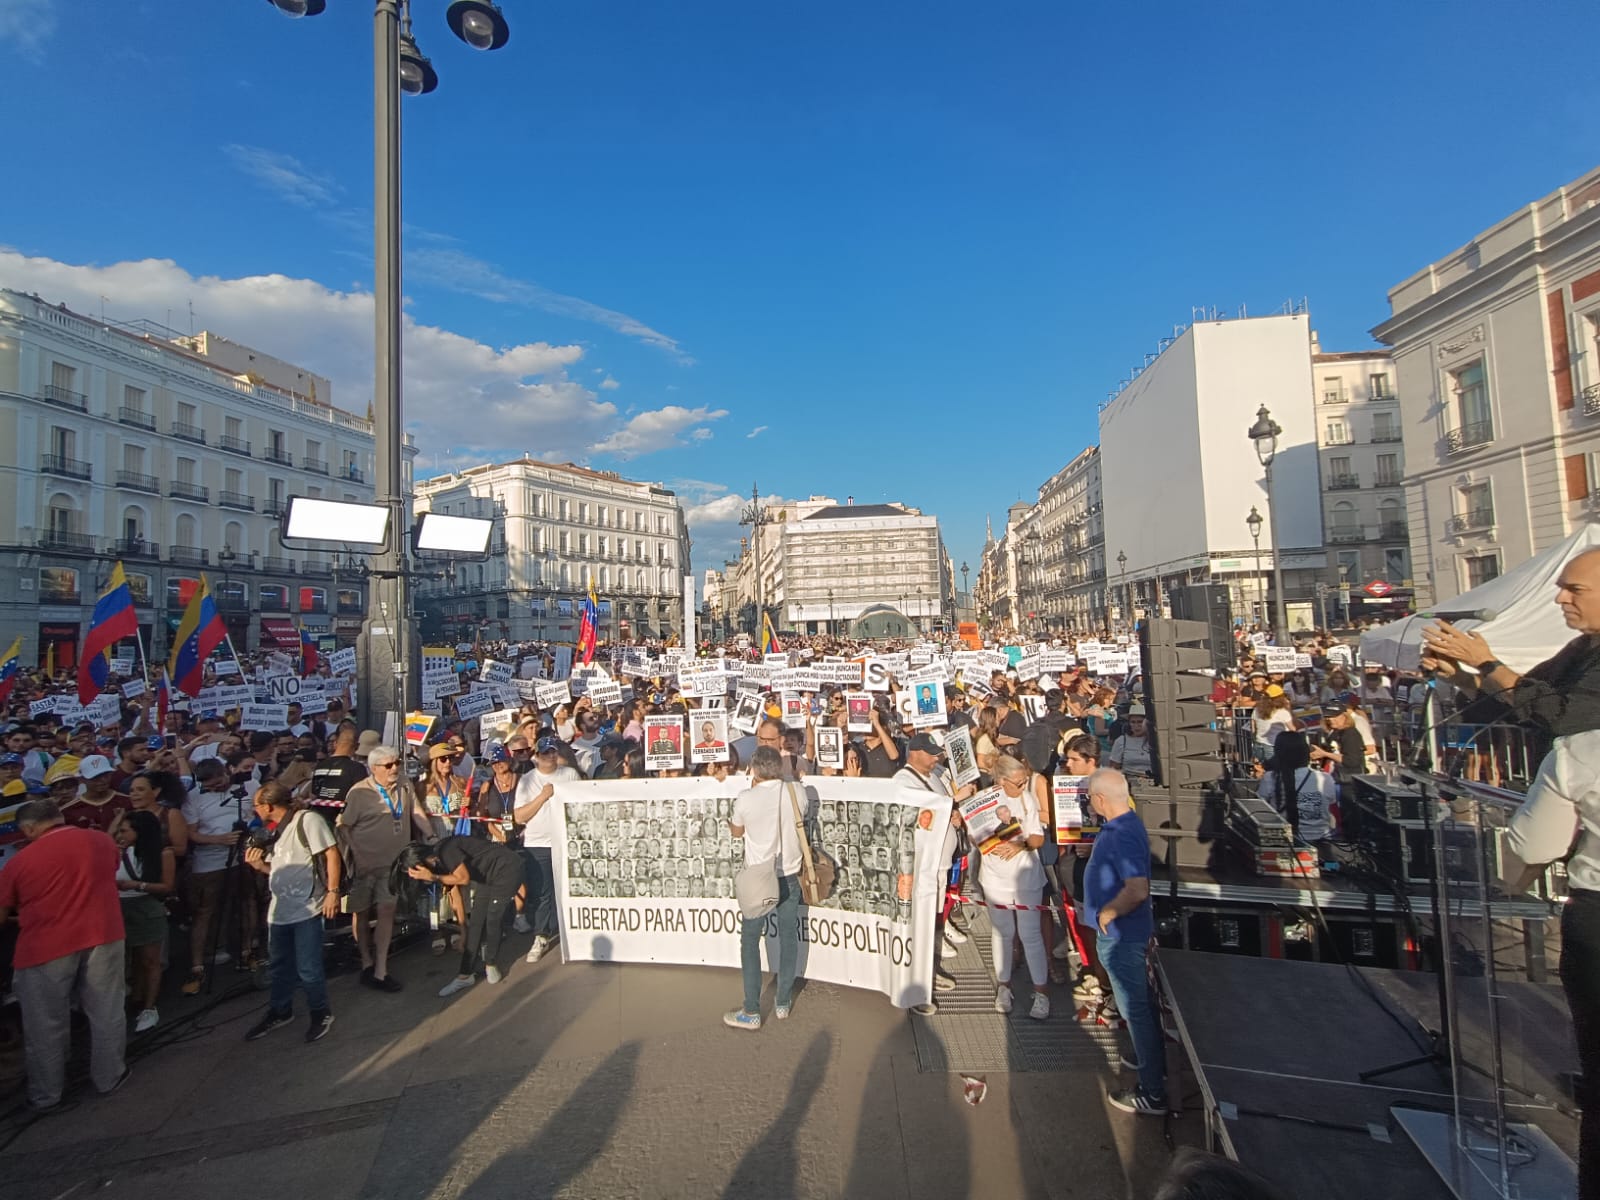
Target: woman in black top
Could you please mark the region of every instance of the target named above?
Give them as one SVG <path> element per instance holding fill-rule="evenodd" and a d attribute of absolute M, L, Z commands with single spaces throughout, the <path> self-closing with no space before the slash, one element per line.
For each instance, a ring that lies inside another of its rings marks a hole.
<path fill-rule="evenodd" d="M 523 859 L 515 849 L 488 839 L 451 835 L 431 844 L 412 843 L 396 860 L 394 874 L 427 883 L 455 887 L 468 887 L 469 913 L 457 977 L 440 990 L 441 997 L 449 997 L 475 984 L 476 961 L 481 944 L 487 982 L 498 983 L 502 976 L 496 962 L 499 951 L 505 910 L 523 884 Z"/>

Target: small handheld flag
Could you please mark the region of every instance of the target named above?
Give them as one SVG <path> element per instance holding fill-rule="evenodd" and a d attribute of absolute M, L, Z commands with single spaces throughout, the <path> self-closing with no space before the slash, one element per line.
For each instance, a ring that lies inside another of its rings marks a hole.
<path fill-rule="evenodd" d="M 578 641 L 578 647 L 583 664 L 587 665 L 592 661 L 597 647 L 598 621 L 598 604 L 594 589 L 593 577 L 590 576 L 588 594 L 583 603 Z"/>
<path fill-rule="evenodd" d="M 199 585 L 186 608 L 175 635 L 169 671 L 172 686 L 191 697 L 197 696 L 203 684 L 203 667 L 213 650 L 227 638 L 225 628 L 210 594 L 206 580 L 202 574 Z"/>
<path fill-rule="evenodd" d="M 19 634 L 0 662 L 0 705 L 6 703 L 16 683 L 20 670 L 20 662 L 22 647 L 22 638 Z"/>

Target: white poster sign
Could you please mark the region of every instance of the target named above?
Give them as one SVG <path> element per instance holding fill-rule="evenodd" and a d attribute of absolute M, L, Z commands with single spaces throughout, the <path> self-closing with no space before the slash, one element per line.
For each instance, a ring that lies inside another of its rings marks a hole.
<path fill-rule="evenodd" d="M 684 729 L 681 717 L 668 715 L 648 715 L 644 721 L 646 769 L 652 771 L 675 769 L 685 766 L 684 749 Z"/>
<path fill-rule="evenodd" d="M 122 685 L 121 691 L 124 697 L 131 699 L 144 695 L 147 689 L 145 681 L 141 679 L 134 679 Z"/>
<path fill-rule="evenodd" d="M 480 680 L 487 683 L 496 684 L 509 684 L 514 674 L 512 664 L 486 660 L 479 673 Z"/>
<path fill-rule="evenodd" d="M 732 881 L 743 860 L 743 845 L 727 829 L 734 801 L 748 781 L 696 778 L 559 783 L 556 792 L 555 876 L 563 958 L 569 960 L 680 963 L 734 968 L 740 962 L 740 919 Z M 939 861 L 951 801 L 885 780 L 809 776 L 799 784 L 811 842 L 837 864 L 836 888 L 827 902 L 799 911 L 800 973 L 805 978 L 881 992 L 900 1008 L 928 1002 L 933 973 L 933 924 L 948 865 Z M 769 961 L 776 961 L 777 927 L 774 915 L 767 918 L 763 944 Z"/>
<path fill-rule="evenodd" d="M 244 730 L 258 730 L 274 732 L 285 730 L 288 725 L 287 704 L 264 704 L 250 703 L 243 706 L 241 712 L 240 728 Z"/>
<path fill-rule="evenodd" d="M 542 711 L 550 711 L 570 701 L 572 697 L 568 681 L 564 678 L 552 681 L 535 683 L 536 702 Z"/>
<path fill-rule="evenodd" d="M 872 721 L 873 697 L 869 692 L 846 692 L 846 701 L 847 731 L 854 733 L 870 733 L 873 728 Z"/>
<path fill-rule="evenodd" d="M 695 764 L 729 761 L 727 712 L 708 708 L 697 708 L 689 711 L 690 753 L 691 762 Z"/>
<path fill-rule="evenodd" d="M 1290 673 L 1295 670 L 1296 652 L 1292 645 L 1288 647 L 1267 646 L 1262 648 L 1262 654 L 1265 664 L 1265 669 L 1270 673 Z"/>
<path fill-rule="evenodd" d="M 739 692 L 731 717 L 731 726 L 743 734 L 753 734 L 762 716 L 762 701 L 760 695 L 754 692 Z"/>
<path fill-rule="evenodd" d="M 977 781 L 979 775 L 970 730 L 965 726 L 952 729 L 945 735 L 944 744 L 952 782 L 958 787 Z"/>
<path fill-rule="evenodd" d="M 835 726 L 819 726 L 815 732 L 816 761 L 819 768 L 844 770 L 844 731 Z"/>
<path fill-rule="evenodd" d="M 494 710 L 497 704 L 496 696 L 487 691 L 477 691 L 462 695 L 458 695 L 454 702 L 456 716 L 462 720 L 479 717 Z"/>
<path fill-rule="evenodd" d="M 328 655 L 327 659 L 330 670 L 335 677 L 349 677 L 354 675 L 357 669 L 356 648 L 351 646 L 335 651 Z"/>

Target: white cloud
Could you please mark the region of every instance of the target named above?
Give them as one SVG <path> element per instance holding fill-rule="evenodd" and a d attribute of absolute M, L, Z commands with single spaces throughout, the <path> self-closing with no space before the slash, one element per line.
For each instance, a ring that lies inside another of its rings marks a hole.
<path fill-rule="evenodd" d="M 672 479 L 665 482 L 680 496 L 693 545 L 693 559 L 697 575 L 708 568 L 720 568 L 724 562 L 738 558 L 741 537 L 748 536 L 748 531 L 738 520 L 750 503 L 748 495 L 731 492 L 725 485 L 694 479 Z M 762 500 L 776 504 L 791 503 L 778 496 L 764 496 Z"/>
<path fill-rule="evenodd" d="M 229 144 L 222 148 L 237 168 L 290 203 L 305 209 L 324 211 L 338 204 L 339 188 L 334 181 L 318 176 L 292 156 L 249 145 Z"/>
<path fill-rule="evenodd" d="M 754 439 L 764 432 L 769 428 L 767 425 L 761 425 L 754 428 L 746 435 L 747 439 Z"/>
<path fill-rule="evenodd" d="M 614 378 L 608 376 L 597 385 L 602 390 L 616 390 L 621 387 L 620 383 Z"/>
<path fill-rule="evenodd" d="M 686 436 L 692 440 L 703 440 L 711 436 L 710 429 L 696 428 L 704 422 L 719 419 L 727 415 L 726 410 L 711 410 L 703 406 L 691 410 L 673 405 L 639 413 L 628 420 L 626 424 L 592 446 L 591 451 L 627 459 L 684 443 L 680 440 Z"/>
<path fill-rule="evenodd" d="M 583 347 L 536 342 L 499 348 L 407 316 L 403 329 L 406 427 L 417 436 L 422 474 L 474 462 L 507 460 L 527 450 L 546 461 L 582 460 L 596 452 L 631 458 L 670 446 L 725 414 L 722 410 L 667 408 L 628 415 L 567 375 L 583 358 Z M 326 375 L 333 383 L 333 404 L 364 416 L 372 394 L 373 300 L 369 292 L 334 290 L 312 280 L 273 275 L 233 278 L 193 275 L 171 260 L 124 261 L 103 266 L 65 263 L 0 247 L 0 286 L 35 294 L 88 315 L 104 312 L 111 321 L 147 318 L 169 325 L 187 324 L 188 305 L 193 304 L 195 327 L 209 329 Z"/>
<path fill-rule="evenodd" d="M 44 57 L 44 47 L 57 30 L 58 18 L 54 0 L 0 0 L 0 48 L 9 45 L 23 58 L 34 64 L 42 63 Z"/>

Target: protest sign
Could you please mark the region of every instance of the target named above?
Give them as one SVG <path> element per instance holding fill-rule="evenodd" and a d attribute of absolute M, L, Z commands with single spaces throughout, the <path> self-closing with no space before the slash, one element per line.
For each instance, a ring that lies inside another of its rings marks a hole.
<path fill-rule="evenodd" d="M 41 699 L 30 701 L 29 706 L 29 718 L 37 718 L 43 715 L 56 713 L 56 696 L 47 696 Z"/>
<path fill-rule="evenodd" d="M 497 702 L 495 697 L 487 691 L 475 691 L 464 695 L 458 695 L 454 702 L 456 716 L 462 720 L 466 720 L 481 716 L 495 708 Z"/>
<path fill-rule="evenodd" d="M 551 681 L 535 681 L 536 702 L 541 710 L 550 711 L 570 701 L 572 697 L 569 682 L 565 678 Z"/>
<path fill-rule="evenodd" d="M 1052 803 L 1055 819 L 1055 837 L 1057 844 L 1062 846 L 1092 840 L 1101 822 L 1089 806 L 1087 793 L 1087 776 L 1056 775 L 1052 781 Z"/>
<path fill-rule="evenodd" d="M 960 809 L 967 832 L 974 844 L 980 844 L 1002 827 L 999 810 L 1004 796 L 1002 789 L 993 787 L 976 794 L 960 804 Z"/>
<path fill-rule="evenodd" d="M 783 694 L 782 703 L 783 720 L 792 727 L 798 725 L 803 728 L 808 714 L 808 705 L 803 695 L 796 693 Z"/>
<path fill-rule="evenodd" d="M 595 681 L 590 684 L 587 694 L 596 705 L 612 706 L 621 704 L 623 699 L 621 685 L 614 680 L 608 678 L 602 681 Z"/>
<path fill-rule="evenodd" d="M 98 726 L 107 726 L 121 723 L 121 698 L 115 693 L 108 693 L 99 696 L 83 709 L 83 717 Z"/>
<path fill-rule="evenodd" d="M 553 647 L 551 679 L 565 679 L 571 674 L 574 656 L 574 647 L 565 645 Z"/>
<path fill-rule="evenodd" d="M 314 693 L 302 693 L 300 700 L 302 718 L 321 715 L 327 712 L 328 706 L 328 696 L 319 691 Z"/>
<path fill-rule="evenodd" d="M 333 675 L 341 677 L 354 676 L 357 667 L 356 650 L 353 646 L 331 652 L 327 659 L 329 668 Z"/>
<path fill-rule="evenodd" d="M 872 692 L 884 692 L 889 690 L 891 673 L 887 662 L 882 658 L 868 659 L 863 666 L 863 689 Z"/>
<path fill-rule="evenodd" d="M 242 674 L 239 663 L 234 658 L 217 658 L 212 663 L 214 674 L 219 677 L 226 676 L 233 676 Z"/>
<path fill-rule="evenodd" d="M 685 764 L 683 744 L 684 731 L 681 717 L 666 715 L 648 715 L 644 721 L 646 769 L 652 771 L 682 768 Z"/>
<path fill-rule="evenodd" d="M 110 672 L 123 676 L 133 675 L 135 658 L 131 650 L 114 652 L 110 660 Z"/>
<path fill-rule="evenodd" d="M 913 704 L 910 717 L 911 727 L 919 729 L 945 726 L 948 722 L 945 691 L 939 682 L 923 678 L 924 672 L 918 671 L 912 675 L 909 683 Z"/>
<path fill-rule="evenodd" d="M 965 726 L 952 729 L 945 735 L 944 742 L 951 779 L 955 786 L 959 787 L 976 781 L 979 775 L 970 730 Z"/>
<path fill-rule="evenodd" d="M 1311 654 L 1307 653 L 1296 653 L 1295 658 L 1295 670 L 1311 670 L 1313 667 L 1313 659 Z"/>
<path fill-rule="evenodd" d="M 238 685 L 220 686 L 214 689 L 217 709 L 221 711 L 238 708 L 246 704 L 255 702 L 255 689 L 248 685 Z"/>
<path fill-rule="evenodd" d="M 514 674 L 512 664 L 485 660 L 479 674 L 480 680 L 489 683 L 509 684 Z"/>
<path fill-rule="evenodd" d="M 689 727 L 691 738 L 691 762 L 695 764 L 729 761 L 727 712 L 708 708 L 696 708 L 689 711 Z"/>
<path fill-rule="evenodd" d="M 820 691 L 823 685 L 823 679 L 821 673 L 813 667 L 803 667 L 792 670 L 791 689 L 797 691 L 814 693 Z"/>
<path fill-rule="evenodd" d="M 518 712 L 513 706 L 484 713 L 480 718 L 480 742 L 485 742 L 491 739 L 503 741 L 509 738 L 517 722 Z"/>
<path fill-rule="evenodd" d="M 1287 647 L 1267 646 L 1262 649 L 1262 653 L 1266 670 L 1272 674 L 1286 674 L 1292 672 L 1295 668 L 1296 651 L 1292 645 Z"/>
<path fill-rule="evenodd" d="M 286 729 L 288 724 L 287 704 L 270 704 L 248 703 L 241 708 L 240 729 L 245 730 L 258 730 L 276 732 Z"/>
<path fill-rule="evenodd" d="M 870 733 L 873 727 L 872 718 L 873 699 L 871 694 L 863 692 L 846 692 L 847 731 L 851 732 Z"/>
<path fill-rule="evenodd" d="M 762 716 L 762 704 L 760 695 L 753 692 L 740 692 L 737 697 L 730 721 L 733 728 L 744 734 L 749 734 L 754 732 Z"/>
<path fill-rule="evenodd" d="M 856 689 L 860 689 L 862 685 L 863 664 L 850 662 L 825 662 L 817 665 L 815 669 L 822 680 L 835 685 Z"/>
<path fill-rule="evenodd" d="M 1348 668 L 1353 659 L 1351 646 L 1340 643 L 1329 647 L 1327 651 L 1327 658 L 1341 663 Z"/>
<path fill-rule="evenodd" d="M 720 670 L 714 667 L 708 670 L 684 671 L 680 672 L 679 691 L 687 698 L 699 698 L 724 695 L 726 691 L 726 675 Z"/>
<path fill-rule="evenodd" d="M 145 694 L 147 687 L 144 679 L 134 679 L 122 685 L 121 692 L 125 698 L 133 699 Z"/>
<path fill-rule="evenodd" d="M 844 770 L 844 731 L 835 726 L 819 726 L 815 731 L 816 764 L 819 768 Z"/>
<path fill-rule="evenodd" d="M 743 779 L 697 778 L 557 783 L 554 804 L 557 822 L 554 868 L 563 957 L 568 960 L 658 962 L 730 967 L 738 965 L 740 919 L 732 881 L 743 860 L 743 844 L 727 831 L 735 797 L 749 784 Z M 879 991 L 901 1008 L 931 999 L 934 912 L 943 892 L 948 863 L 938 861 L 950 812 L 949 799 L 900 787 L 889 780 L 807 777 L 798 793 L 813 847 L 836 863 L 836 886 L 828 901 L 800 912 L 803 974 L 807 979 Z M 766 919 L 766 953 L 776 956 L 776 917 Z"/>
<path fill-rule="evenodd" d="M 1043 695 L 1025 694 L 1020 697 L 1024 707 L 1024 710 L 1030 724 L 1042 720 L 1046 712 L 1046 700 Z"/>

